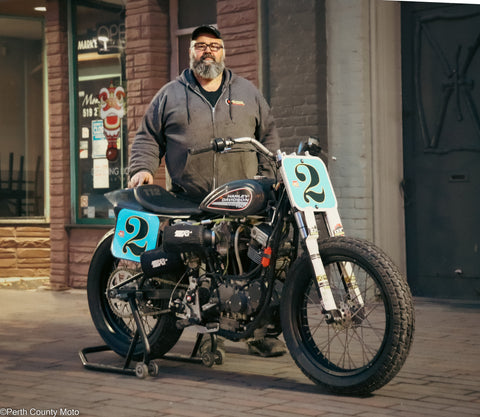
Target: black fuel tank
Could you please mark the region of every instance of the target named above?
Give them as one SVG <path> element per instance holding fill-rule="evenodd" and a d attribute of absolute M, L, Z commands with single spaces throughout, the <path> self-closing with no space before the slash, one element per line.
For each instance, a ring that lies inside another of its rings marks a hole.
<path fill-rule="evenodd" d="M 246 179 L 229 182 L 225 184 L 213 191 L 205 197 L 200 206 L 203 211 L 214 213 L 219 213 L 231 215 L 251 215 L 258 214 L 265 209 L 271 187 L 273 180 L 258 180 Z"/>

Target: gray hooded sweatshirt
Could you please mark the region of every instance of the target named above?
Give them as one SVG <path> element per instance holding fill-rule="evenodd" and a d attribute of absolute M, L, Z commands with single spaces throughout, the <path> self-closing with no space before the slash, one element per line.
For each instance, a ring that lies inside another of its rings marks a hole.
<path fill-rule="evenodd" d="M 209 152 L 197 155 L 190 155 L 187 149 L 205 147 L 213 138 L 255 137 L 274 153 L 279 147 L 279 140 L 269 106 L 257 88 L 249 81 L 234 74 L 229 70 L 224 70 L 224 81 L 221 94 L 214 108 L 202 94 L 191 71 L 187 69 L 175 80 L 165 85 L 153 98 L 142 120 L 131 149 L 130 166 L 130 176 L 144 169 L 154 175 L 163 156 L 172 182 L 172 191 L 182 194 L 195 201 L 201 201 L 210 191 L 227 182 L 247 178 L 252 178 L 259 173 L 263 175 L 272 176 L 271 166 L 264 160 L 260 160 L 254 152 L 234 152 L 223 154 Z"/>

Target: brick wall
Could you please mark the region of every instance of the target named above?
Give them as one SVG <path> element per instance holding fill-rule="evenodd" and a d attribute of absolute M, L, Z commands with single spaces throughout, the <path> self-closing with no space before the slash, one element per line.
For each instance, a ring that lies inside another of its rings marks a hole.
<path fill-rule="evenodd" d="M 331 155 L 338 157 L 335 162 L 329 161 L 329 169 L 337 195 L 340 213 L 348 234 L 368 238 L 372 237 L 372 220 L 373 204 L 372 195 L 370 107 L 369 61 L 370 57 L 368 41 L 369 26 L 367 1 L 335 0 L 300 0 L 293 2 L 289 0 L 270 0 L 266 3 L 268 56 L 268 94 L 284 150 L 295 151 L 299 141 L 311 135 L 320 137 L 323 148 Z"/>
<path fill-rule="evenodd" d="M 170 57 L 170 42 L 168 0 L 129 0 L 127 4 L 125 26 L 126 24 L 126 66 L 127 88 L 127 112 L 129 143 L 132 143 L 142 117 L 148 105 L 155 94 L 161 87 L 169 81 Z M 163 162 L 156 175 L 156 180 L 160 185 L 165 183 L 165 170 Z"/>
<path fill-rule="evenodd" d="M 270 98 L 270 102 L 284 150 L 291 151 L 297 148 L 299 141 L 311 136 L 320 137 L 325 150 L 328 146 L 327 138 L 326 83 L 326 49 L 324 0 L 278 0 L 267 2 L 267 8 L 264 12 L 268 27 L 266 45 L 268 68 L 265 68 L 269 88 L 266 93 Z"/>
<path fill-rule="evenodd" d="M 68 275 L 68 237 L 64 226 L 70 222 L 71 211 L 70 196 L 70 146 L 69 123 L 68 54 L 67 21 L 67 2 L 59 0 L 49 0 L 47 4 L 46 25 L 46 41 L 49 93 L 49 122 L 50 172 L 50 204 L 51 230 L 50 234 L 51 256 L 51 283 L 53 287 L 61 287 L 65 285 Z"/>
<path fill-rule="evenodd" d="M 108 231 L 108 227 L 101 227 L 97 228 L 69 228 L 68 232 L 69 240 L 69 276 L 68 285 L 75 288 L 81 288 L 86 287 L 89 266 L 94 250 L 104 234 Z"/>
<path fill-rule="evenodd" d="M 326 6 L 327 20 L 327 30 L 329 45 L 328 76 L 329 128 L 329 139 L 331 152 L 337 157 L 337 162 L 330 164 L 330 170 L 337 195 L 340 213 L 346 233 L 372 240 L 373 222 L 372 143 L 371 116 L 370 53 L 370 27 L 369 2 L 364 0 L 353 2 L 349 0 L 327 0 Z"/>
<path fill-rule="evenodd" d="M 246 78 L 258 86 L 259 82 L 258 71 L 259 56 L 258 35 L 258 20 L 259 16 L 257 4 L 257 0 L 240 0 L 236 1 L 224 0 L 217 0 L 217 24 L 224 40 L 226 51 L 226 65 L 230 68 L 237 74 Z"/>
<path fill-rule="evenodd" d="M 50 273 L 50 232 L 48 227 L 32 226 L 8 226 L 4 227 L 0 227 L 0 277 L 47 277 Z"/>

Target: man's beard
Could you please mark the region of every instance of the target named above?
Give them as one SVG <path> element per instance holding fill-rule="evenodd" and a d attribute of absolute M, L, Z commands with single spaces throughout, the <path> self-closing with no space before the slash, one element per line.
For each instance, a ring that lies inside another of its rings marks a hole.
<path fill-rule="evenodd" d="M 223 57 L 220 62 L 216 62 L 214 57 L 209 54 L 204 54 L 197 62 L 193 56 L 190 57 L 190 67 L 194 72 L 198 76 L 204 79 L 211 80 L 217 78 L 223 71 L 225 67 Z M 205 61 L 206 58 L 211 58 L 215 61 Z"/>

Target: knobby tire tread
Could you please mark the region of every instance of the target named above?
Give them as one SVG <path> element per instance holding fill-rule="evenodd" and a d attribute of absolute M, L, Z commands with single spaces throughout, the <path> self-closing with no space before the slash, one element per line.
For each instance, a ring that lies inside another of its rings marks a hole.
<path fill-rule="evenodd" d="M 377 367 L 376 371 L 362 380 L 358 378 L 341 377 L 333 384 L 328 376 L 326 382 L 324 376 L 315 369 L 315 365 L 303 366 L 299 357 L 305 355 L 293 334 L 296 330 L 291 327 L 295 325 L 294 313 L 287 306 L 292 304 L 291 298 L 294 287 L 300 283 L 302 274 L 313 274 L 309 260 L 305 254 L 294 263 L 289 274 L 282 298 L 282 323 L 285 339 L 295 362 L 308 378 L 333 393 L 345 395 L 366 395 L 380 388 L 386 384 L 399 372 L 407 357 L 412 343 L 415 323 L 413 302 L 408 284 L 396 266 L 385 253 L 373 244 L 363 239 L 346 237 L 326 238 L 319 242 L 320 254 L 323 260 L 327 262 L 334 256 L 340 254 L 348 257 L 348 255 L 363 259 L 369 264 L 371 269 L 379 273 L 386 293 L 392 305 L 393 316 L 390 324 L 393 328 L 384 346 L 389 352 L 383 351 L 380 357 L 381 364 L 373 363 L 371 367 Z"/>

